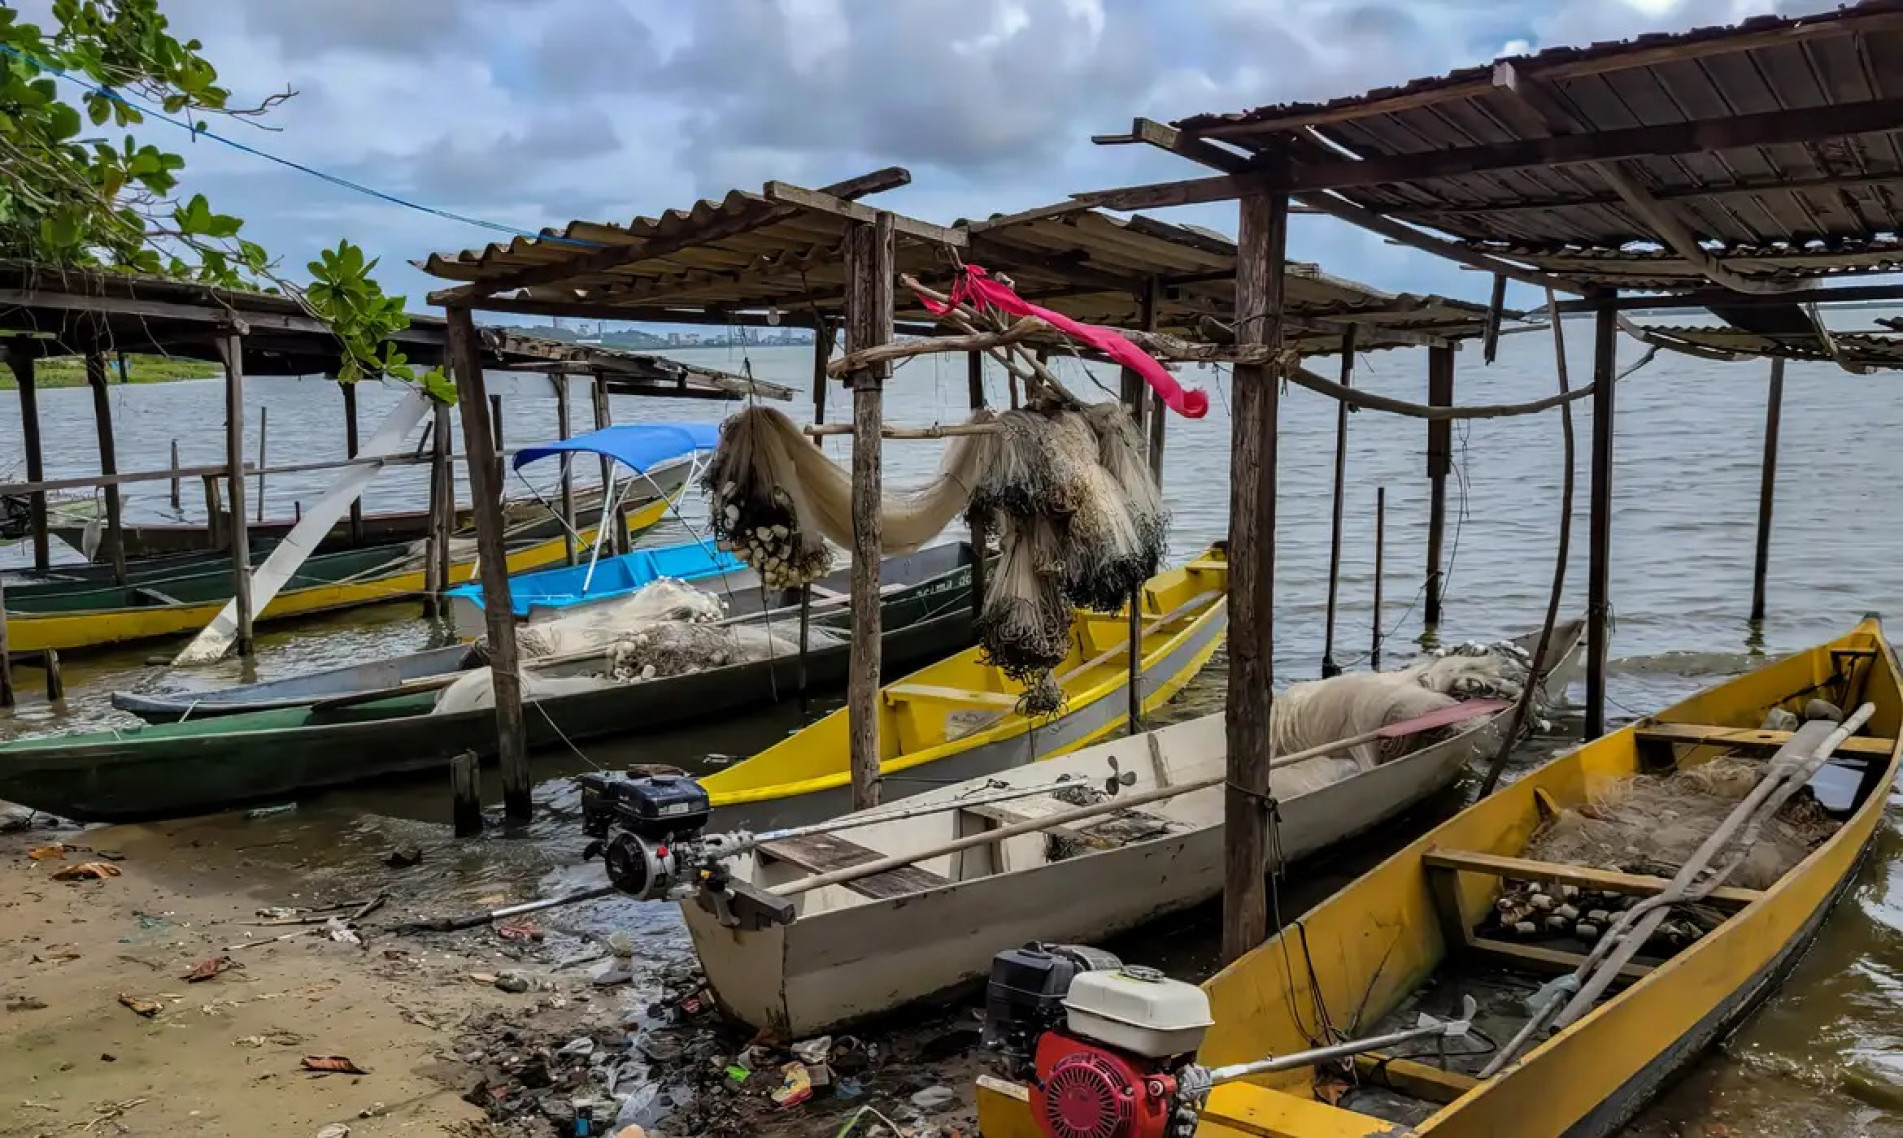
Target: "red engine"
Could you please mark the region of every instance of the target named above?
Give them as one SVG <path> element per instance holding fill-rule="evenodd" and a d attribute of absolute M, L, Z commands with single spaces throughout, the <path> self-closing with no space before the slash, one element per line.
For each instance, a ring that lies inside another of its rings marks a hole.
<path fill-rule="evenodd" d="M 1035 1077 L 1030 1089 L 1030 1105 L 1035 1119 L 1052 1138 L 1168 1138 L 1176 1104 L 1176 1080 L 1157 1063 L 1057 1031 L 1047 1031 L 1038 1040 L 1035 1056 Z"/>

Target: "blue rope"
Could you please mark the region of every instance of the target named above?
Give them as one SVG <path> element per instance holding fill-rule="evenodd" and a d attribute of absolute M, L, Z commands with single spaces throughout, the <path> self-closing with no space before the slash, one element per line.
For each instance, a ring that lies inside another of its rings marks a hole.
<path fill-rule="evenodd" d="M 600 246 L 596 243 L 548 233 L 539 233 L 417 202 L 317 169 L 199 127 L 195 124 L 173 117 L 150 105 L 135 101 L 109 88 L 98 86 L 55 65 L 5 44 L 0 44 L 0 52 L 150 117 L 184 130 L 195 137 L 205 137 L 234 149 L 317 178 L 333 185 L 403 207 L 472 226 L 534 240 L 542 240 L 592 248 Z"/>

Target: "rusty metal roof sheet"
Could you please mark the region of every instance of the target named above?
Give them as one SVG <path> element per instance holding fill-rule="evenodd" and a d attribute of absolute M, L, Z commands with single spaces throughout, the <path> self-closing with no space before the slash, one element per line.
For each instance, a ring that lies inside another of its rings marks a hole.
<path fill-rule="evenodd" d="M 1544 51 L 1503 61 L 1545 91 L 1577 135 L 1715 121 L 1763 112 L 1816 111 L 1816 138 L 1802 142 L 1622 159 L 1622 168 L 1700 237 L 1718 248 L 1832 241 L 1875 241 L 1896 235 L 1903 206 L 1903 136 L 1896 130 L 1832 135 L 1831 109 L 1903 97 L 1903 0 L 1869 1 L 1813 17 L 1764 17 L 1729 26 Z M 1191 133 L 1257 150 L 1276 137 L 1295 138 L 1297 160 L 1394 157 L 1548 138 L 1552 133 L 1517 95 L 1495 80 L 1495 67 L 1475 67 L 1331 102 L 1266 107 L 1236 114 L 1195 116 L 1177 124 Z M 1616 248 L 1639 242 L 1656 243 L 1659 236 L 1585 163 L 1451 174 L 1338 190 L 1356 204 L 1468 240 L 1518 246 Z M 1835 270 L 1826 256 L 1782 262 L 1778 274 L 1799 277 Z"/>
<path fill-rule="evenodd" d="M 1852 367 L 1903 369 L 1903 336 L 1866 333 L 1836 334 L 1825 341 L 1813 333 L 1766 334 L 1722 326 L 1641 326 L 1644 341 L 1703 355 L 1729 355 L 1739 358 L 1768 357 L 1831 363 Z"/>

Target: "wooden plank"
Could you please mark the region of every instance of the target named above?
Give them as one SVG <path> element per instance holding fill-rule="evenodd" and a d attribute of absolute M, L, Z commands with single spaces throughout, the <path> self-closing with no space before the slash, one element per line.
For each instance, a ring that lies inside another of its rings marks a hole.
<path fill-rule="evenodd" d="M 1505 941 L 1477 936 L 1465 946 L 1468 952 L 1488 958 L 1501 966 L 1552 975 L 1573 973 L 1586 959 L 1586 955 L 1534 945 Z M 1626 980 L 1641 979 L 1652 970 L 1652 966 L 1629 962 L 1620 969 L 1618 976 Z"/>
<path fill-rule="evenodd" d="M 1392 1056 L 1379 1052 L 1368 1052 L 1354 1057 L 1355 1067 L 1361 1078 L 1372 1085 L 1385 1086 L 1420 1100 L 1443 1104 L 1451 1103 L 1480 1086 L 1480 1081 L 1473 1077 L 1409 1059 Z"/>
<path fill-rule="evenodd" d="M 1268 852 L 1265 798 L 1271 792 L 1269 723 L 1273 674 L 1273 594 L 1278 392 L 1280 377 L 1268 365 L 1238 365 L 1233 372 L 1232 448 L 1228 552 L 1230 572 L 1230 665 L 1227 691 L 1223 961 L 1235 961 L 1264 941 L 1268 932 L 1268 908 L 1264 869 Z M 1250 195 L 1240 208 L 1235 295 L 1237 345 L 1280 348 L 1288 209 L 1286 193 Z"/>
<path fill-rule="evenodd" d="M 1674 723 L 1655 723 L 1635 728 L 1638 741 L 1693 746 L 1707 746 L 1769 754 L 1784 746 L 1793 736 L 1792 732 Z M 1888 758 L 1894 751 L 1896 741 L 1892 738 L 1852 736 L 1837 748 L 1838 755 Z"/>
<path fill-rule="evenodd" d="M 34 358 L 30 338 L 16 335 L 11 341 L 6 353 L 9 366 L 15 377 L 19 393 L 27 479 L 30 484 L 44 479 L 41 425 L 38 409 Z M 50 549 L 45 491 L 33 491 L 30 496 L 33 561 L 36 572 L 44 574 L 50 569 Z"/>
<path fill-rule="evenodd" d="M 1501 878 L 1553 884 L 1565 884 L 1634 896 L 1648 896 L 1658 893 L 1670 884 L 1669 879 L 1516 857 L 1475 852 L 1432 849 L 1421 856 L 1428 869 L 1478 873 Z M 1760 891 L 1731 887 L 1719 887 L 1706 898 L 1715 903 L 1746 905 L 1762 897 Z"/>
<path fill-rule="evenodd" d="M 885 855 L 834 834 L 814 834 L 763 843 L 757 849 L 762 853 L 812 873 L 824 873 L 868 863 Z M 866 897 L 882 899 L 903 896 L 948 884 L 948 878 L 914 866 L 906 866 L 846 883 L 845 887 Z"/>
<path fill-rule="evenodd" d="M 1815 142 L 1894 130 L 1903 119 L 1903 99 L 1877 99 L 1823 109 L 1803 108 L 1562 136 L 1554 136 L 1363 159 L 1307 163 L 1295 166 L 1284 180 L 1258 171 L 1150 184 L 1075 195 L 1073 199 L 1096 207 L 1124 211 L 1225 201 L 1280 188 L 1299 193 L 1544 167 Z"/>
<path fill-rule="evenodd" d="M 476 330 L 468 308 L 447 309 L 450 360 L 456 383 L 476 531 L 478 570 L 482 587 L 506 816 L 524 822 L 533 816 L 532 782 L 523 712 L 516 629 L 511 604 L 505 520 L 501 508 L 501 463 L 495 445 Z M 454 514 L 453 495 L 447 499 L 444 517 Z M 611 515 L 604 511 L 602 524 L 608 524 Z"/>
<path fill-rule="evenodd" d="M 968 234 L 964 229 L 946 227 L 900 216 L 846 199 L 824 190 L 812 190 L 779 181 L 768 181 L 763 188 L 762 195 L 770 201 L 810 211 L 829 214 L 848 221 L 865 224 L 878 224 L 881 217 L 892 217 L 893 232 L 947 247 L 962 248 L 968 244 Z"/>
<path fill-rule="evenodd" d="M 913 683 L 895 683 L 883 689 L 887 704 L 898 704 L 910 699 L 922 699 L 953 703 L 1001 708 L 1011 710 L 1017 706 L 1019 697 L 1005 693 Z"/>
<path fill-rule="evenodd" d="M 248 527 L 245 505 L 244 453 L 244 383 L 242 334 L 228 334 L 218 340 L 226 375 L 226 466 L 225 473 L 228 502 L 225 531 L 231 555 L 237 632 L 234 646 L 239 657 L 251 656 L 254 648 Z"/>
<path fill-rule="evenodd" d="M 882 478 L 882 393 L 889 365 L 874 365 L 846 377 L 853 394 L 852 516 L 853 546 L 848 707 L 853 810 L 862 810 L 878 804 L 880 763 L 878 691 L 880 682 L 881 628 L 880 587 Z M 881 212 L 871 225 L 855 225 L 847 235 L 846 351 L 850 353 L 887 343 L 892 337 L 894 216 Z"/>

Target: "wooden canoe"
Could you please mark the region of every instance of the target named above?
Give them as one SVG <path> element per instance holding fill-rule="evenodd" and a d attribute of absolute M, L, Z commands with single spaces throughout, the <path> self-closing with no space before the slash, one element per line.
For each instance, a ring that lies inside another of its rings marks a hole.
<path fill-rule="evenodd" d="M 1769 887 L 1714 896 L 1715 929 L 1665 958 L 1641 954 L 1628 971 L 1630 983 L 1484 1081 L 1474 1077 L 1487 1056 L 1471 1044 L 1450 1043 L 1450 1070 L 1420 1056 L 1359 1063 L 1363 1085 L 1385 1083 L 1383 1096 L 1319 1087 L 1312 1067 L 1218 1088 L 1203 1110 L 1199 1136 L 1301 1138 L 1417 1135 L 1438 1138 L 1594 1138 L 1617 1133 L 1679 1069 L 1729 1030 L 1782 981 L 1849 884 L 1882 819 L 1903 751 L 1903 673 L 1873 617 L 1846 635 L 1738 677 L 1559 757 L 1431 831 L 1303 917 L 1299 925 L 1243 957 L 1205 984 L 1217 1019 L 1198 1053 L 1200 1063 L 1223 1064 L 1304 1049 L 1321 1010 L 1345 1035 L 1370 1034 L 1432 1000 L 1456 998 L 1477 966 L 1494 986 L 1516 979 L 1519 992 L 1576 965 L 1583 945 L 1539 946 L 1474 935 L 1508 876 L 1639 894 L 1657 892 L 1663 879 L 1522 858 L 1529 838 L 1554 809 L 1583 805 L 1592 794 L 1638 772 L 1691 767 L 1734 751 L 1762 757 L 1790 736 L 1758 729 L 1774 706 L 1800 713 L 1811 698 L 1823 695 L 1848 710 L 1868 700 L 1876 714 L 1830 764 L 1856 788 L 1850 809 L 1835 832 Z M 1025 1138 L 1039 1133 L 1013 1089 L 986 1079 L 979 1087 L 981 1125 L 987 1138 Z M 1517 1001 L 1482 1015 L 1489 1037 L 1503 1044 L 1527 1016 Z"/>
<path fill-rule="evenodd" d="M 319 701 L 367 695 L 402 685 L 448 678 L 479 664 L 468 644 L 460 644 L 273 680 L 206 691 L 114 692 L 111 705 L 154 724 L 303 706 Z M 885 593 L 913 598 L 924 585 L 968 597 L 968 577 L 958 577 L 955 571 L 970 564 L 969 544 L 948 544 L 885 559 L 880 570 Z M 776 591 L 764 596 L 758 588 L 734 592 L 728 597 L 730 621 L 797 621 L 799 608 L 796 593 Z M 830 599 L 816 594 L 811 613 L 829 624 L 844 605 L 843 596 Z M 847 566 L 814 586 L 849 587 L 851 569 Z"/>
<path fill-rule="evenodd" d="M 717 549 L 711 541 L 690 541 L 668 546 L 639 549 L 617 556 L 610 554 L 591 565 L 585 552 L 576 565 L 561 565 L 511 578 L 511 611 L 520 622 L 541 623 L 576 615 L 589 607 L 619 601 L 662 577 L 688 582 L 738 603 L 745 592 L 758 593 L 758 575 L 728 552 Z M 471 582 L 448 591 L 452 622 L 458 634 L 468 639 L 486 635 L 486 612 L 479 582 Z M 816 584 L 816 600 L 841 589 L 839 573 Z M 850 575 L 843 578 L 849 588 Z"/>
<path fill-rule="evenodd" d="M 384 777 L 438 769 L 466 749 L 494 759 L 497 743 L 494 711 L 484 708 L 449 714 L 430 714 L 437 694 L 427 691 L 359 702 L 349 700 L 103 732 L 24 741 L 0 746 L 0 799 L 85 822 L 125 822 L 201 814 L 248 804 L 293 800 L 316 791 Z M 796 696 L 803 665 L 795 655 L 528 701 L 524 717 L 531 747 L 567 747 L 587 740 L 667 727 Z M 957 651 L 972 641 L 971 566 L 967 556 L 951 569 L 884 597 L 882 649 L 886 665 L 895 671 Z M 809 652 L 803 668 L 810 691 L 835 689 L 845 682 L 849 649 L 844 642 Z M 546 675 L 574 675 L 601 670 L 600 660 L 574 660 L 548 668 Z M 839 610 L 813 618 L 818 625 L 846 623 L 850 612 Z"/>
<path fill-rule="evenodd" d="M 9 643 L 15 652 L 81 649 L 193 633 L 211 621 L 231 598 L 231 574 L 228 567 L 179 576 L 148 584 L 40 592 L 17 598 L 10 588 L 6 597 Z M 420 555 L 413 544 L 316 556 L 308 559 L 291 581 L 256 618 L 260 621 L 381 603 L 421 594 L 425 584 Z M 565 557 L 566 541 L 555 537 L 517 546 L 507 557 L 511 573 L 544 566 Z M 659 499 L 626 517 L 629 534 L 637 535 L 661 520 L 670 503 Z M 469 581 L 476 575 L 474 552 L 451 565 L 451 582 Z"/>
<path fill-rule="evenodd" d="M 1028 718 L 1014 710 L 1022 691 L 997 668 L 984 664 L 977 648 L 929 666 L 881 689 L 879 701 L 882 793 L 886 801 L 1073 751 L 1120 729 L 1126 723 L 1129 631 L 1127 614 L 1075 613 L 1070 657 L 1054 671 L 1068 699 L 1056 715 Z M 848 813 L 851 805 L 847 711 L 843 708 L 751 758 L 701 780 L 713 799 L 715 829 L 744 825 L 755 829 L 805 824 Z M 1228 562 L 1218 547 L 1151 579 L 1141 591 L 1147 631 L 1140 644 L 1145 708 L 1161 707 L 1204 666 L 1219 646 L 1227 626 Z"/>
<path fill-rule="evenodd" d="M 758 931 L 727 929 L 690 899 L 681 906 L 710 984 L 726 1015 L 784 1038 L 805 1038 L 951 991 L 983 976 L 1000 944 L 1095 942 L 1204 901 L 1221 893 L 1224 794 L 1218 785 L 1057 832 L 1055 843 L 1043 832 L 923 860 L 909 868 L 797 895 L 795 922 Z M 1318 759 L 1276 773 L 1284 855 L 1292 861 L 1369 830 L 1451 784 L 1474 758 L 1494 754 L 1512 712 L 1508 708 L 1382 766 L 1356 773 L 1353 760 Z M 956 802 L 1057 783 L 1098 788 L 1122 772 L 1134 777 L 1122 795 L 1221 775 L 1225 761 L 1225 716 L 1217 713 L 994 775 L 927 791 L 907 801 L 906 807 Z M 1045 794 L 777 842 L 730 862 L 736 877 L 769 887 L 878 857 L 925 851 L 965 836 L 1069 809 L 1076 804 Z M 1549 651 L 1549 690 L 1562 690 L 1577 669 L 1580 621 L 1561 626 Z M 1519 640 L 1531 652 L 1538 632 Z"/>

